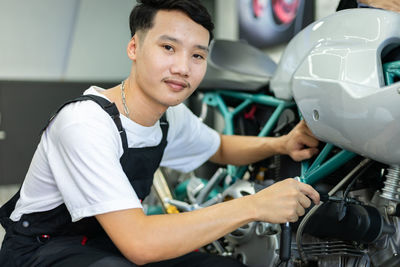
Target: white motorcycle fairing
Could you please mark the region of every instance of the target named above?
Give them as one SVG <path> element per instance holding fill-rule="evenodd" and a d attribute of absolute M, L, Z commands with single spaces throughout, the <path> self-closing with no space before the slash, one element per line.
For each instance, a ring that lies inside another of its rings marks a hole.
<path fill-rule="evenodd" d="M 400 164 L 400 82 L 385 86 L 381 58 L 392 49 L 400 46 L 400 14 L 394 12 L 372 9 L 353 9 L 342 11 L 315 22 L 302 31 L 290 42 L 285 51 L 275 74 L 271 82 L 271 89 L 278 98 L 289 99 L 294 98 L 303 116 L 313 133 L 321 140 L 386 164 Z"/>

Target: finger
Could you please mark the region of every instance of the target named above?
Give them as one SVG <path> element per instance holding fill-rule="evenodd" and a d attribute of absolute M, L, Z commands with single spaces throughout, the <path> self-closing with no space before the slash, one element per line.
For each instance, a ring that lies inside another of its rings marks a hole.
<path fill-rule="evenodd" d="M 294 216 L 290 217 L 288 221 L 291 222 L 296 222 L 299 218 L 300 217 L 296 215 L 292 215 Z"/>
<path fill-rule="evenodd" d="M 311 158 L 313 156 L 319 152 L 320 151 L 316 148 L 307 148 L 293 152 L 293 156 L 292 158 L 296 161 L 300 161 Z"/>
<path fill-rule="evenodd" d="M 304 119 L 303 119 L 299 122 L 298 126 L 299 125 L 304 132 L 313 137 L 315 137 L 315 136 L 310 129 Z"/>
<path fill-rule="evenodd" d="M 306 134 L 315 138 L 316 138 L 312 131 L 311 130 L 308 126 L 306 122 L 303 120 L 302 121 L 304 125 L 304 126 L 303 128 Z"/>
<path fill-rule="evenodd" d="M 310 147 L 317 147 L 319 143 L 319 140 L 312 136 L 306 134 L 302 134 L 300 142 L 301 141 L 303 145 Z"/>
<path fill-rule="evenodd" d="M 300 192 L 301 192 L 313 200 L 314 204 L 318 205 L 320 201 L 320 197 L 318 192 L 311 186 L 307 184 L 299 182 L 300 183 L 299 188 Z"/>
<path fill-rule="evenodd" d="M 300 195 L 299 200 L 300 205 L 304 208 L 306 208 L 310 207 L 311 203 L 310 197 L 309 199 L 306 195 L 301 194 L 303 195 Z"/>
<path fill-rule="evenodd" d="M 298 205 L 296 209 L 297 219 L 305 214 L 305 209 L 300 205 Z"/>

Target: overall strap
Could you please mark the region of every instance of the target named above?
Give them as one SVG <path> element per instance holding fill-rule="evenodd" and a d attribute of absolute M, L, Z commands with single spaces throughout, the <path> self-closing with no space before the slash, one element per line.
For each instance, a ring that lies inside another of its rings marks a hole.
<path fill-rule="evenodd" d="M 89 94 L 87 95 L 83 95 L 79 97 L 72 100 L 68 101 L 59 107 L 55 113 L 52 116 L 45 127 L 42 130 L 42 134 L 48 126 L 55 117 L 66 105 L 77 102 L 82 101 L 91 100 L 101 106 L 103 110 L 107 112 L 113 120 L 120 134 L 123 147 L 123 148 L 125 152 L 128 148 L 127 138 L 125 130 L 123 129 L 120 117 L 120 114 L 115 104 L 102 97 L 94 95 Z"/>
<path fill-rule="evenodd" d="M 115 104 L 102 97 L 94 95 L 83 95 L 75 99 L 68 101 L 59 107 L 55 113 L 51 117 L 45 127 L 42 129 L 41 133 L 43 133 L 56 116 L 66 105 L 77 102 L 82 101 L 91 100 L 99 105 L 110 115 L 114 122 L 120 134 L 123 147 L 124 151 L 128 151 L 127 139 L 125 130 L 123 129 L 118 110 Z M 20 188 L 17 193 L 8 201 L 0 208 L 0 224 L 6 229 L 12 222 L 10 218 L 9 218 L 12 212 L 15 208 L 16 203 L 20 196 Z"/>
<path fill-rule="evenodd" d="M 7 229 L 8 227 L 12 222 L 13 221 L 9 218 L 12 212 L 15 208 L 16 203 L 18 200 L 20 196 L 20 194 L 21 188 L 20 188 L 11 199 L 6 202 L 0 209 L 0 224 L 4 227 L 2 228 Z"/>

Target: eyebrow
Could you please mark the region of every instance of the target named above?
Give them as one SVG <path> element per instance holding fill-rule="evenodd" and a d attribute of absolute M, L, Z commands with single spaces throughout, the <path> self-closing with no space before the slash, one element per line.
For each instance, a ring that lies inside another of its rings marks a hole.
<path fill-rule="evenodd" d="M 182 41 L 179 40 L 173 37 L 167 35 L 163 35 L 158 39 L 163 40 L 165 40 L 174 42 L 179 44 L 183 44 Z M 195 45 L 195 47 L 204 51 L 208 53 L 209 52 L 209 48 L 207 46 L 199 45 Z"/>

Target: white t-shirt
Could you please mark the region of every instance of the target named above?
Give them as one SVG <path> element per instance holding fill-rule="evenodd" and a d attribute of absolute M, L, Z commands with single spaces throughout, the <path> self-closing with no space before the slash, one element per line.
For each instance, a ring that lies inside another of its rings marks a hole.
<path fill-rule="evenodd" d="M 77 221 L 83 218 L 113 211 L 134 208 L 142 208 L 141 203 L 121 167 L 120 158 L 124 152 L 120 135 L 111 117 L 96 103 L 92 101 L 82 101 L 68 105 L 62 109 L 43 134 L 40 142 L 34 155 L 21 190 L 20 197 L 13 212 L 10 217 L 13 221 L 18 221 L 23 214 L 50 210 L 64 203 L 71 215 L 73 221 Z M 217 151 L 220 144 L 219 134 L 204 124 L 184 105 L 182 104 L 170 108 L 166 111 L 169 127 L 167 139 L 168 142 L 160 165 L 186 172 L 194 169 L 202 164 Z M 162 134 L 159 122 L 150 127 L 140 125 L 130 120 L 121 114 L 121 121 L 127 135 L 128 147 L 145 147 L 156 146 L 161 142 Z M 96 87 L 91 87 L 83 94 L 92 94 L 107 98 L 98 92 L 104 89 Z"/>

